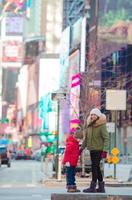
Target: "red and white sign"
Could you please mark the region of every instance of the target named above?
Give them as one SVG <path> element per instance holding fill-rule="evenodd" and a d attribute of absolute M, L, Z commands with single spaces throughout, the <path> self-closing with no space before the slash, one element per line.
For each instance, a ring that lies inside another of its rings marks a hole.
<path fill-rule="evenodd" d="M 76 74 L 72 76 L 72 81 L 71 86 L 72 88 L 80 85 L 80 73 Z"/>
<path fill-rule="evenodd" d="M 13 41 L 4 41 L 3 44 L 3 53 L 2 62 L 20 62 L 22 61 L 23 53 L 22 43 L 20 41 L 16 41 L 12 40 Z"/>

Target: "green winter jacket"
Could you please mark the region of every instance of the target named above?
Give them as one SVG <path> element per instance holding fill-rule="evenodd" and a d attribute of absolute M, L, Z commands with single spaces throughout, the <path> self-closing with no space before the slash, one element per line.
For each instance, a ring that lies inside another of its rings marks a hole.
<path fill-rule="evenodd" d="M 109 137 L 106 127 L 106 118 L 104 114 L 102 114 L 100 118 L 92 125 L 89 125 L 90 124 L 90 120 L 88 123 L 89 123 L 88 126 L 85 131 L 84 134 L 84 138 L 81 149 L 87 148 L 89 150 L 98 150 L 107 151 L 109 148 Z"/>

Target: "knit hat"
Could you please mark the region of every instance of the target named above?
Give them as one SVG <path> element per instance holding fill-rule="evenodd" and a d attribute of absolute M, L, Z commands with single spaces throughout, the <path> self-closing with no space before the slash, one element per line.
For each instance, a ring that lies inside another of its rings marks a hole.
<path fill-rule="evenodd" d="M 97 108 L 95 108 L 90 111 L 90 115 L 93 114 L 97 115 L 99 118 L 102 114 L 101 111 Z"/>

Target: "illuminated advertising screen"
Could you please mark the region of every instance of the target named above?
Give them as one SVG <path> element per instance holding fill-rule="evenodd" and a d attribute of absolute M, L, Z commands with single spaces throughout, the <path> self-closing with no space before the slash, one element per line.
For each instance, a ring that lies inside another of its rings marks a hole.
<path fill-rule="evenodd" d="M 36 104 L 38 101 L 38 77 L 39 79 L 38 74 L 38 66 L 37 64 L 33 64 L 32 66 L 28 68 L 28 81 L 27 92 L 28 90 L 27 97 L 27 106 L 30 106 Z"/>
<path fill-rule="evenodd" d="M 132 44 L 131 30 L 132 24 L 131 11 L 132 5 L 132 1 L 128 0 L 122 0 L 118 1 L 112 0 L 102 0 L 100 1 L 99 2 L 99 26 L 98 30 L 99 36 L 101 39 L 105 39 L 108 41 L 113 41 L 117 43 L 125 43 Z"/>
<path fill-rule="evenodd" d="M 81 30 L 82 22 L 82 18 L 80 18 L 73 24 L 72 29 L 72 45 L 71 43 L 72 47 L 73 48 L 74 48 L 78 46 L 81 42 L 81 33 L 82 35 Z"/>
<path fill-rule="evenodd" d="M 3 8 L 2 11 L 3 12 L 12 12 L 16 13 L 22 11 L 24 11 L 26 9 L 26 5 L 28 0 L 1 0 L 0 3 L 1 3 Z"/>
<path fill-rule="evenodd" d="M 3 68 L 2 71 L 2 83 L 3 87 L 2 100 L 9 103 L 10 104 L 15 104 L 16 99 L 15 92 L 16 84 L 19 71 L 19 69 L 17 68 Z"/>
<path fill-rule="evenodd" d="M 67 27 L 62 33 L 61 37 L 60 46 L 60 65 L 61 69 L 60 72 L 61 70 L 60 84 L 63 86 L 67 85 L 66 72 L 69 66 L 69 58 L 70 42 L 70 27 Z"/>
<path fill-rule="evenodd" d="M 6 28 L 6 34 L 7 36 L 22 35 L 23 33 L 23 17 L 21 16 L 11 15 L 11 14 L 7 16 L 6 19 L 6 26 L 5 24 Z"/>
<path fill-rule="evenodd" d="M 80 83 L 77 83 L 79 84 L 71 88 L 70 97 L 70 117 L 71 121 L 72 119 L 76 119 L 77 118 L 78 120 L 79 116 L 79 105 L 80 91 Z"/>
<path fill-rule="evenodd" d="M 69 78 L 70 94 L 70 131 L 74 130 L 79 123 L 79 108 L 80 92 L 80 81 L 79 64 L 79 60 L 80 56 L 79 54 L 79 50 L 76 50 L 75 52 L 70 55 L 69 60 Z"/>
<path fill-rule="evenodd" d="M 62 87 L 66 87 L 67 85 L 67 79 L 68 81 L 67 73 L 69 66 L 69 58 L 70 42 L 70 27 L 67 27 L 62 33 L 60 44 L 60 75 L 61 73 L 60 80 L 60 84 Z M 63 139 L 65 134 L 69 133 L 69 103 L 67 99 L 63 104 L 63 106 L 61 102 L 61 119 L 60 128 L 63 133 Z"/>
<path fill-rule="evenodd" d="M 55 109 L 53 109 L 52 104 L 51 97 L 51 93 L 55 91 L 59 88 L 59 79 L 60 67 L 59 58 L 53 58 L 53 56 L 50 58 L 41 58 L 40 61 L 39 80 L 39 103 L 40 101 L 39 108 L 39 117 L 41 120 L 41 131 L 43 132 L 45 131 L 50 132 L 48 131 L 55 132 L 56 130 L 56 114 L 57 116 Z"/>
<path fill-rule="evenodd" d="M 39 82 L 39 100 L 40 100 L 42 96 L 46 95 L 50 92 L 57 90 L 59 86 L 59 77 L 60 69 L 59 58 L 44 58 L 40 59 L 40 65 Z"/>
<path fill-rule="evenodd" d="M 88 46 L 87 50 L 88 54 L 88 63 L 89 67 L 93 65 L 95 65 L 96 60 L 96 56 L 97 42 L 97 27 L 98 11 L 98 0 L 89 0 L 89 9 L 88 14 L 89 12 L 89 18 L 87 19 L 88 21 L 88 26 L 89 32 L 87 32 L 87 36 L 86 36 L 88 39 L 88 43 L 87 47 Z"/>
<path fill-rule="evenodd" d="M 99 89 L 92 87 L 94 88 L 89 88 L 89 98 L 88 96 L 89 100 L 89 104 L 91 108 L 96 107 L 100 107 L 100 103 L 101 101 L 100 96 L 101 96 L 100 92 L 100 88 L 97 88 Z"/>
<path fill-rule="evenodd" d="M 38 121 L 35 119 L 34 121 L 34 117 L 37 118 L 38 99 L 38 80 L 39 72 L 38 74 L 39 68 L 38 63 L 33 63 L 35 64 L 30 65 L 30 67 L 28 67 L 28 78 L 27 91 L 28 91 L 27 95 L 27 99 L 26 103 L 27 107 L 27 113 L 26 111 L 27 115 L 26 117 L 27 131 L 28 133 L 35 132 L 36 127 L 40 126 L 39 125 L 39 122 L 38 124 L 34 124 Z"/>

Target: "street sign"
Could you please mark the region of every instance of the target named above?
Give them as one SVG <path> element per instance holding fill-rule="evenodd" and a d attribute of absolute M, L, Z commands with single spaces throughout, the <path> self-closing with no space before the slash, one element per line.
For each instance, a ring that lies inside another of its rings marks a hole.
<path fill-rule="evenodd" d="M 107 130 L 109 133 L 114 133 L 115 131 L 115 123 L 111 122 L 110 122 L 106 124 Z"/>
<path fill-rule="evenodd" d="M 120 160 L 117 156 L 113 156 L 112 159 L 112 163 L 115 164 L 119 163 L 119 159 Z"/>
<path fill-rule="evenodd" d="M 120 151 L 119 150 L 118 148 L 113 148 L 111 152 L 114 156 L 118 155 Z"/>
<path fill-rule="evenodd" d="M 106 90 L 106 110 L 126 110 L 126 90 L 115 90 L 110 89 Z"/>
<path fill-rule="evenodd" d="M 113 164 L 115 165 L 120 162 L 118 161 L 120 160 L 117 155 L 118 155 L 120 151 L 119 150 L 118 148 L 113 148 L 111 152 L 112 154 L 113 155 L 109 155 L 107 158 L 107 162 L 110 164 Z"/>
<path fill-rule="evenodd" d="M 60 88 L 60 89 L 56 91 L 51 93 L 51 99 L 53 100 L 57 100 L 66 99 L 67 92 L 66 89 L 64 89 Z"/>

